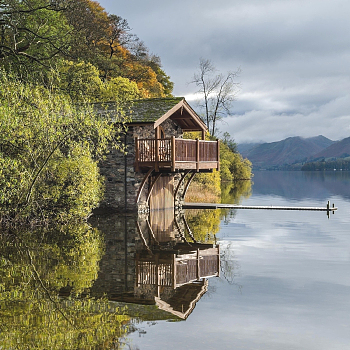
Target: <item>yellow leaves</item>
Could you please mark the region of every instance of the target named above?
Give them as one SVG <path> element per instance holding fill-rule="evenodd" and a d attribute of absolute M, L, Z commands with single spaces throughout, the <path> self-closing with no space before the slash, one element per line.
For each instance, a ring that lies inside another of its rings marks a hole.
<path fill-rule="evenodd" d="M 221 177 L 222 181 L 226 181 L 245 180 L 252 178 L 251 169 L 251 164 L 248 159 L 243 159 L 239 153 L 233 153 L 225 143 L 221 142 L 220 145 L 220 169 Z"/>
<path fill-rule="evenodd" d="M 191 210 L 186 213 L 186 220 L 189 226 L 197 241 L 203 243 L 215 243 L 215 234 L 219 231 L 220 227 L 220 221 L 221 219 L 219 210 L 209 210 Z"/>
<path fill-rule="evenodd" d="M 96 163 L 93 159 L 104 152 L 115 131 L 112 124 L 106 119 L 98 118 L 88 106 L 80 105 L 78 111 L 68 98 L 39 86 L 22 84 L 15 80 L 0 78 L 0 141 L 2 148 L 0 155 L 0 185 L 2 190 L 0 194 L 0 204 L 1 208 L 0 219 L 5 216 L 14 221 L 30 217 L 42 220 L 66 220 L 71 217 L 84 218 L 90 213 L 91 209 L 97 205 L 102 193 L 102 183 Z M 66 66 L 67 72 L 73 68 L 75 64 L 68 62 Z M 96 67 L 82 64 L 83 68 L 90 67 L 96 74 Z M 3 100 L 7 101 L 5 108 L 2 103 Z M 6 81 L 6 89 L 2 83 Z M 122 87 L 126 89 L 127 82 Z"/>
<path fill-rule="evenodd" d="M 107 342 L 116 343 L 119 337 L 127 331 L 125 325 L 130 321 L 130 317 L 126 315 L 128 309 L 122 309 L 113 303 L 109 303 L 106 298 L 97 299 L 86 297 L 82 298 L 80 292 L 86 292 L 96 278 L 101 257 L 103 253 L 103 241 L 98 231 L 89 227 L 86 223 L 76 223 L 59 227 L 53 227 L 49 230 L 39 229 L 16 233 L 21 236 L 20 242 L 13 238 L 6 240 L 6 235 L 0 236 L 0 344 L 7 349 L 17 348 L 26 349 L 83 349 L 98 348 Z M 69 298 L 59 297 L 59 292 L 62 287 L 66 287 L 70 293 Z M 33 274 L 34 268 L 37 274 Z M 27 259 L 30 254 L 31 260 Z M 38 279 L 39 275 L 42 285 Z"/>
<path fill-rule="evenodd" d="M 158 82 L 156 73 L 149 67 L 135 64 L 133 68 L 134 70 L 133 74 L 140 90 L 142 92 L 143 98 L 161 97 L 165 97 L 164 92 L 164 87 Z"/>
<path fill-rule="evenodd" d="M 105 83 L 101 92 L 101 101 L 109 101 L 124 102 L 140 98 L 141 94 L 139 89 L 136 83 L 129 80 L 129 79 L 121 77 L 117 77 L 111 79 Z"/>

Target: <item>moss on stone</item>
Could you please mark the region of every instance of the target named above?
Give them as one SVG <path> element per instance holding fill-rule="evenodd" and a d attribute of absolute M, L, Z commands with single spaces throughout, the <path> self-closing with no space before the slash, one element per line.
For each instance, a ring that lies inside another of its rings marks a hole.
<path fill-rule="evenodd" d="M 130 108 L 124 108 L 124 113 L 127 118 L 127 122 L 140 123 L 153 123 L 159 119 L 176 105 L 184 99 L 183 97 L 170 97 L 168 98 L 157 98 L 147 99 L 133 100 Z M 113 120 L 117 120 L 116 115 L 120 114 L 120 110 L 115 102 L 108 103 L 95 103 L 94 108 L 98 113 L 104 115 L 109 114 Z"/>
<path fill-rule="evenodd" d="M 131 109 L 131 113 L 126 114 L 131 117 L 132 122 L 154 122 L 160 118 L 170 110 L 181 101 L 183 100 L 183 97 L 173 97 L 169 98 L 158 98 L 150 99 L 134 100 Z"/>

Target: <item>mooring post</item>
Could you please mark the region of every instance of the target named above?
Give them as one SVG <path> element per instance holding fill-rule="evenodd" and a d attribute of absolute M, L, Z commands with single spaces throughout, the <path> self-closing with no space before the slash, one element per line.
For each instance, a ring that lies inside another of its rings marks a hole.
<path fill-rule="evenodd" d="M 327 215 L 329 219 L 330 207 L 330 201 L 328 201 L 327 204 Z"/>

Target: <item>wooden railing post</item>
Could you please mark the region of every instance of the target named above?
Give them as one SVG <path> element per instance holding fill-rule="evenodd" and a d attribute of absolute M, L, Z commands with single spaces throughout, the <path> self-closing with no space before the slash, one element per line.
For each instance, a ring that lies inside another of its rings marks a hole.
<path fill-rule="evenodd" d="M 139 170 L 139 160 L 140 162 L 139 155 L 139 148 L 138 137 L 135 137 L 135 163 L 134 168 L 135 166 L 135 171 L 138 172 Z"/>
<path fill-rule="evenodd" d="M 196 170 L 199 171 L 199 140 L 197 137 L 196 142 Z"/>
<path fill-rule="evenodd" d="M 217 141 L 217 171 L 220 171 L 220 143 L 218 138 Z"/>
<path fill-rule="evenodd" d="M 158 172 L 159 170 L 159 141 L 157 137 L 155 140 L 155 171 Z"/>
<path fill-rule="evenodd" d="M 176 254 L 173 254 L 172 261 L 172 268 L 173 272 L 172 277 L 172 285 L 173 289 L 176 289 L 176 283 L 177 281 L 176 276 L 177 272 L 176 267 Z"/>
<path fill-rule="evenodd" d="M 196 277 L 198 281 L 200 278 L 200 252 L 199 248 L 197 248 L 196 260 L 197 263 L 196 266 L 197 264 L 196 268 L 197 266 Z"/>
<path fill-rule="evenodd" d="M 171 139 L 171 171 L 174 172 L 175 170 L 175 150 L 176 152 L 175 145 L 175 136 L 172 136 Z"/>

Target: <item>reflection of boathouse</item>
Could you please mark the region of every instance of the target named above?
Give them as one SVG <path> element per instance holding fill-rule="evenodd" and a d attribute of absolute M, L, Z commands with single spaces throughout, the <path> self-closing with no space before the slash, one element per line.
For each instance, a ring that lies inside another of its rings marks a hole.
<path fill-rule="evenodd" d="M 207 278 L 219 275 L 219 261 L 218 248 L 211 245 L 196 244 L 195 246 L 189 247 L 186 245 L 176 246 L 174 252 L 170 251 L 162 251 L 152 254 L 148 251 L 144 251 L 136 254 L 136 278 L 135 295 L 139 299 L 143 298 L 148 299 L 154 299 L 158 307 L 181 318 L 186 318 L 193 309 L 196 303 L 207 290 Z"/>
<path fill-rule="evenodd" d="M 219 146 L 218 141 L 205 141 L 204 138 L 207 127 L 199 117 L 183 98 L 160 98 L 156 99 L 135 100 L 128 114 L 130 120 L 127 124 L 128 130 L 122 140 L 126 145 L 127 154 L 113 150 L 100 165 L 101 173 L 106 177 L 106 191 L 105 200 L 101 205 L 125 211 L 134 211 L 138 209 L 159 208 L 170 208 L 178 205 L 182 199 L 194 174 L 198 172 L 207 172 L 219 168 Z M 96 109 L 101 113 L 108 113 L 112 119 L 118 113 L 115 104 L 110 103 L 105 106 L 96 105 Z M 182 138 L 185 131 L 195 131 L 200 132 L 201 140 L 190 140 Z"/>
<path fill-rule="evenodd" d="M 92 219 L 92 223 L 99 228 L 105 236 L 106 242 L 106 249 L 105 256 L 101 259 L 99 276 L 91 290 L 92 294 L 98 296 L 107 295 L 110 300 L 149 305 L 156 305 L 158 309 L 163 310 L 179 318 L 187 318 L 192 311 L 198 301 L 207 290 L 207 278 L 219 275 L 220 263 L 218 245 L 197 243 L 182 229 L 184 217 L 156 223 L 147 218 L 142 220 L 134 216 L 128 216 L 118 217 L 114 215 L 105 217 L 96 217 Z M 158 216 L 152 216 L 153 220 Z"/>

